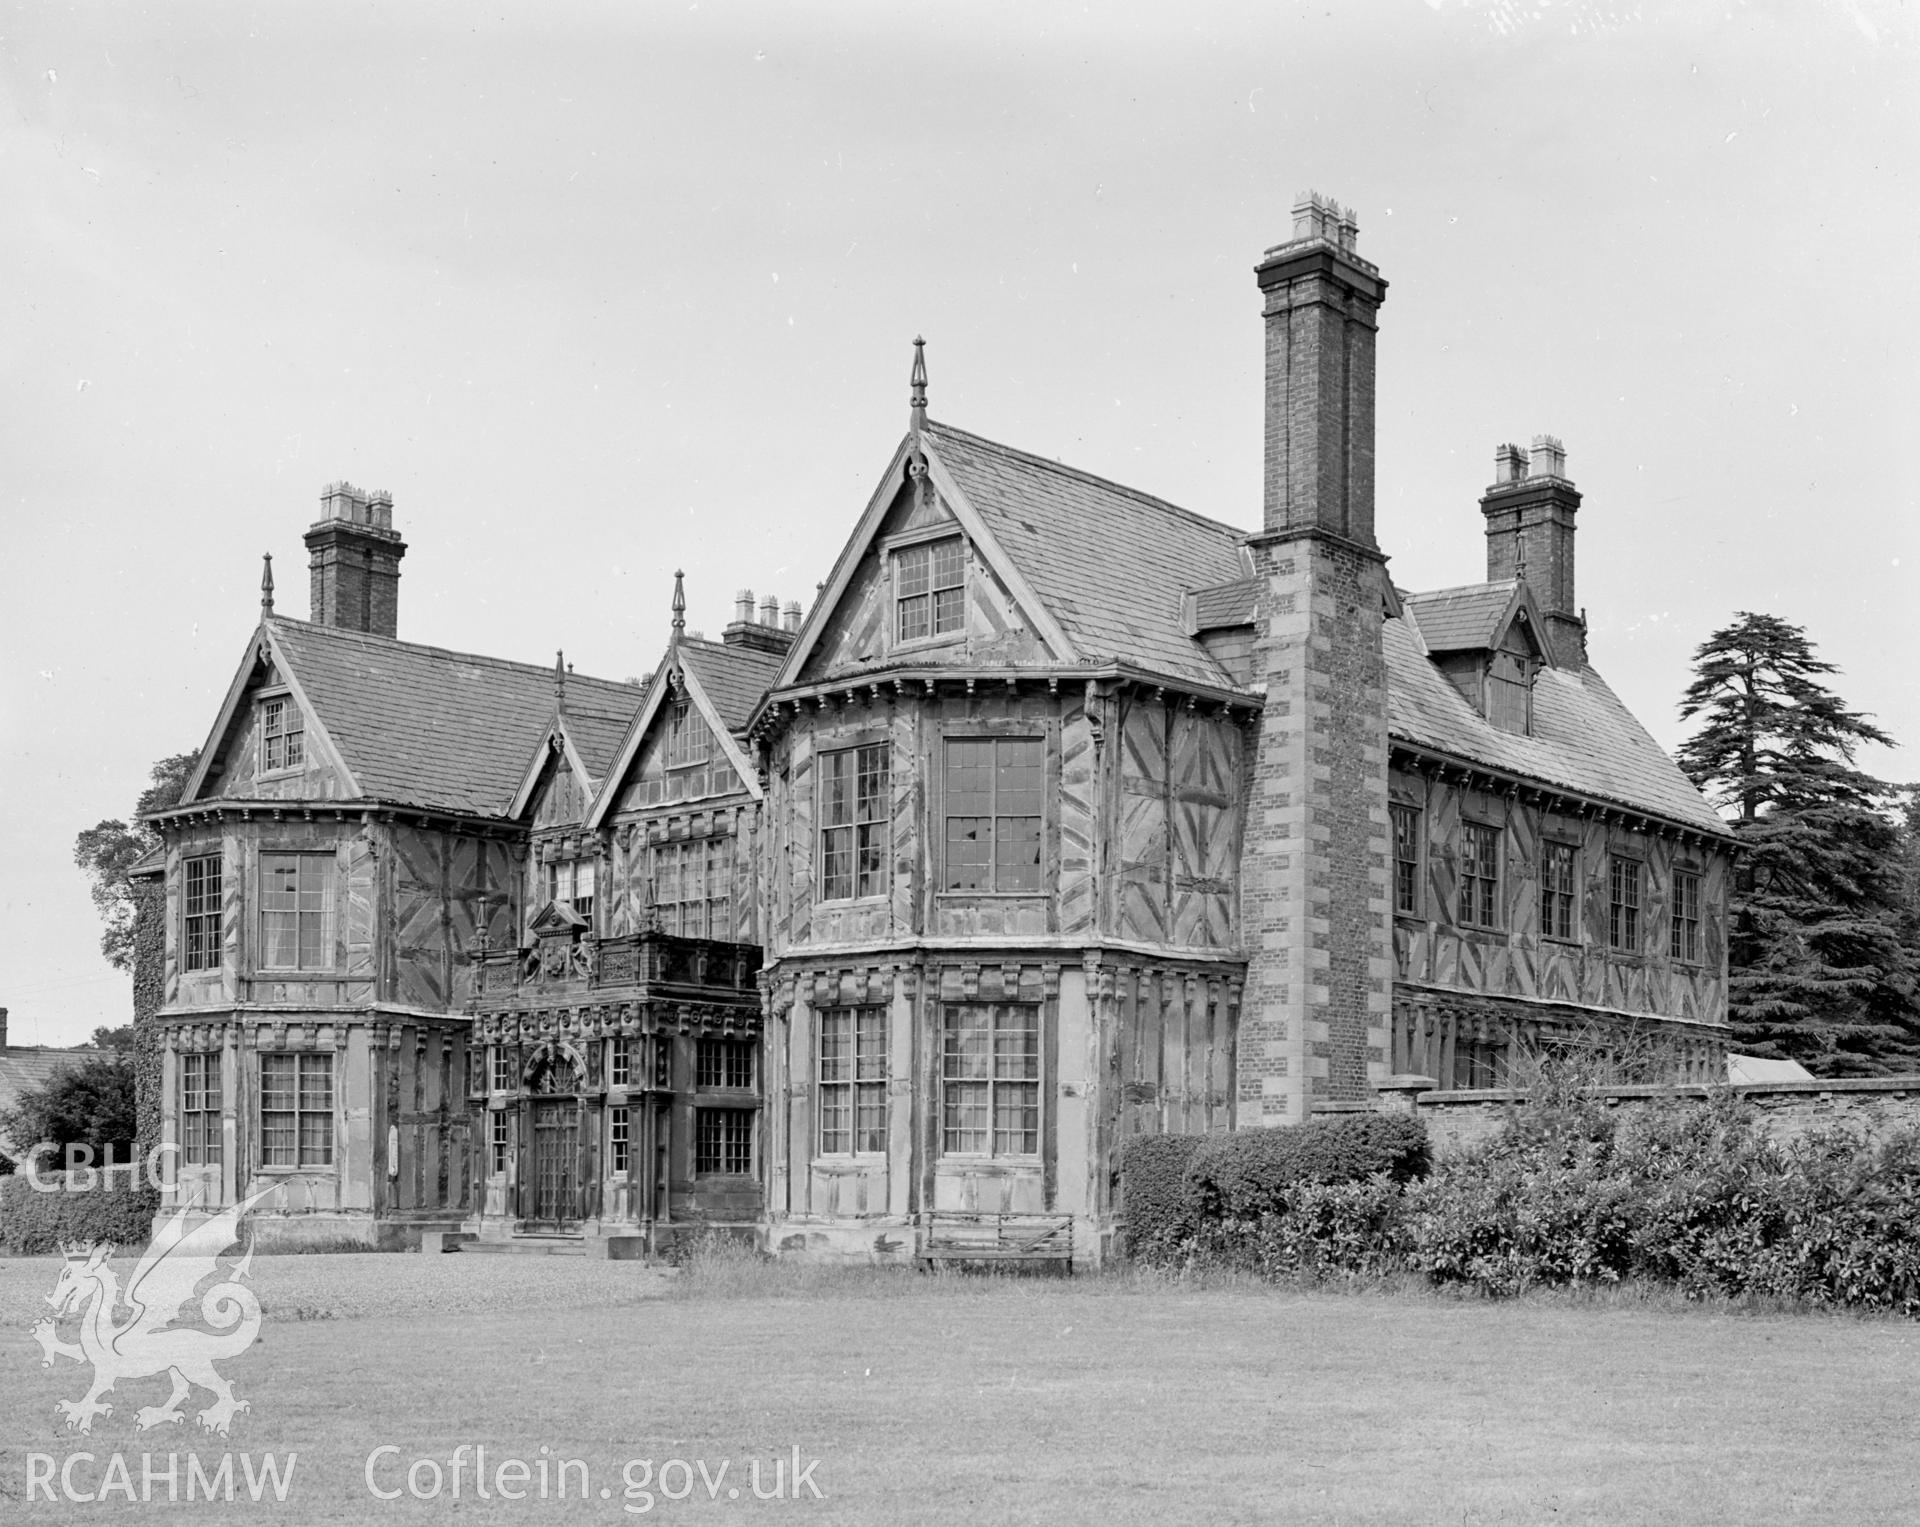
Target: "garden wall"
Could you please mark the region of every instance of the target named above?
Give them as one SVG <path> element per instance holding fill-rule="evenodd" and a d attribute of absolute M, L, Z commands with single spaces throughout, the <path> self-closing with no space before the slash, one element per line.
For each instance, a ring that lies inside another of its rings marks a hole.
<path fill-rule="evenodd" d="M 1920 1125 L 1920 1074 L 1889 1077 L 1787 1081 L 1720 1087 L 1697 1085 L 1624 1085 L 1592 1089 L 1591 1095 L 1604 1099 L 1608 1106 L 1631 1110 L 1675 1100 L 1702 1102 L 1714 1095 L 1734 1094 L 1758 1110 L 1772 1135 L 1784 1141 L 1822 1127 L 1845 1126 L 1875 1140 L 1903 1125 Z M 1380 1106 L 1396 1111 L 1412 1110 L 1425 1122 L 1436 1154 L 1477 1144 L 1495 1135 L 1523 1095 L 1509 1090 L 1430 1091 L 1413 1084 L 1423 1079 L 1394 1077 L 1381 1090 Z"/>

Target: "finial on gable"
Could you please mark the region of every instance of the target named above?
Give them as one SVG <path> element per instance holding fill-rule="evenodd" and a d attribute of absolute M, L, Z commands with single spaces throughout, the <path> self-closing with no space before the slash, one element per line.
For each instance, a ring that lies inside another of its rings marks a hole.
<path fill-rule="evenodd" d="M 274 614 L 274 587 L 271 552 L 263 555 L 264 568 L 261 584 L 261 606 L 263 618 Z"/>
<path fill-rule="evenodd" d="M 557 649 L 554 676 L 554 691 L 557 710 L 564 710 L 567 671 L 563 649 Z"/>
<path fill-rule="evenodd" d="M 927 421 L 927 390 L 928 380 L 924 356 L 925 341 L 923 337 L 917 336 L 913 343 L 915 352 L 910 381 L 911 388 L 910 409 L 911 428 L 917 433 L 925 428 Z"/>
<path fill-rule="evenodd" d="M 684 632 L 685 625 L 684 614 L 686 606 L 683 582 L 685 573 L 677 569 L 675 573 L 675 585 L 672 601 L 672 626 L 668 656 L 669 668 L 676 666 L 678 661 L 678 652 Z"/>

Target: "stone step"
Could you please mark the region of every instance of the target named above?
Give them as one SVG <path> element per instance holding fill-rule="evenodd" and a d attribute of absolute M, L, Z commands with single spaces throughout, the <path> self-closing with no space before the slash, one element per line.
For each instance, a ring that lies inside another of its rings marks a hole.
<path fill-rule="evenodd" d="M 568 1236 L 515 1235 L 506 1240 L 478 1240 L 466 1243 L 459 1249 L 463 1254 L 585 1256 L 586 1248 L 584 1236 Z"/>

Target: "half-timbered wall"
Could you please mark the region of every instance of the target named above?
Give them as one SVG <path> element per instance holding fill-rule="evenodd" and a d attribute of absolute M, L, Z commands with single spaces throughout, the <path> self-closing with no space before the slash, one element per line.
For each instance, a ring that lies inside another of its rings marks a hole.
<path fill-rule="evenodd" d="M 1395 768 L 1389 776 L 1392 801 L 1420 812 L 1418 907 L 1394 917 L 1395 988 L 1411 987 L 1574 1005 L 1596 1014 L 1634 1014 L 1718 1025 L 1726 1022 L 1726 852 L 1702 835 L 1640 830 L 1596 811 L 1553 810 L 1538 791 L 1488 792 L 1459 781 Z M 1491 927 L 1461 916 L 1462 825 L 1470 823 L 1494 829 L 1499 847 L 1497 914 Z M 1574 849 L 1577 893 L 1571 939 L 1549 938 L 1541 926 L 1541 883 L 1544 845 L 1551 840 Z M 1634 950 L 1614 949 L 1610 943 L 1609 861 L 1615 855 L 1634 862 L 1639 868 L 1639 936 Z M 1676 960 L 1668 950 L 1675 870 L 1700 876 L 1700 959 Z"/>
<path fill-rule="evenodd" d="M 354 793 L 333 750 L 289 689 L 281 685 L 270 667 L 258 670 L 259 678 L 243 702 L 202 792 L 205 799 L 329 801 L 348 797 Z M 297 767 L 263 770 L 263 697 L 280 700 L 301 713 L 302 760 Z"/>

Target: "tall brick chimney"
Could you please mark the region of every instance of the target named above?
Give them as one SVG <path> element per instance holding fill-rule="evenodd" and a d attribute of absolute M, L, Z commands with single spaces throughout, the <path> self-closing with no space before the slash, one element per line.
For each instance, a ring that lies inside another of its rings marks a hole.
<path fill-rule="evenodd" d="M 303 537 L 310 553 L 310 618 L 313 623 L 389 637 L 397 636 L 397 594 L 399 563 L 408 548 L 392 527 L 392 494 L 382 491 L 366 493 L 343 481 L 330 484 L 321 493 L 321 516 Z"/>
<path fill-rule="evenodd" d="M 1236 1127 L 1300 1124 L 1322 1103 L 1363 1101 L 1389 1070 L 1390 1030 L 1386 673 L 1382 642 L 1388 580 L 1374 530 L 1374 340 L 1387 282 L 1355 252 L 1357 224 L 1337 203 L 1310 192 L 1295 203 L 1293 238 L 1268 251 L 1255 271 L 1263 298 L 1266 358 L 1264 529 L 1247 543 L 1265 587 L 1255 663 L 1265 683 L 1245 849 L 1241 908 L 1250 962 L 1236 1054 Z"/>
<path fill-rule="evenodd" d="M 1496 449 L 1495 481 L 1487 489 L 1480 506 L 1486 520 L 1488 581 L 1523 576 L 1543 612 L 1555 661 L 1570 668 L 1586 665 L 1586 623 L 1575 598 L 1575 516 L 1582 497 L 1566 474 L 1566 453 L 1560 440 L 1550 435 L 1535 435 L 1529 452 L 1512 443 Z"/>

